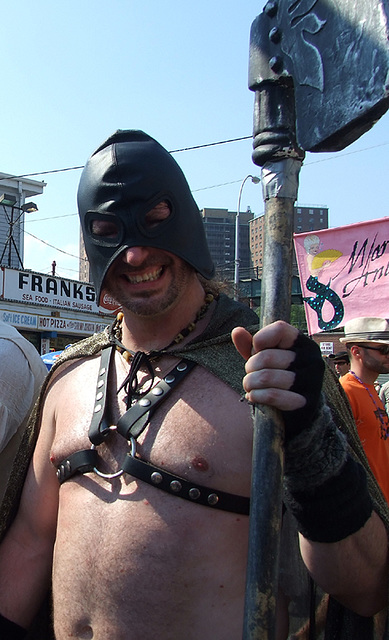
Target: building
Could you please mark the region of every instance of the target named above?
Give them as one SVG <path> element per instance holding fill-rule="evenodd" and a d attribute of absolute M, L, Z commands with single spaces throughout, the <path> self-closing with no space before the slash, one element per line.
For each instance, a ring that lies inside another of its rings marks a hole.
<path fill-rule="evenodd" d="M 0 172 L 0 265 L 15 268 L 23 267 L 24 255 L 24 221 L 25 215 L 34 215 L 29 213 L 29 208 L 33 211 L 39 207 L 30 207 L 26 206 L 30 199 L 42 194 L 46 183 L 42 181 L 30 180 L 32 179 L 13 177 L 12 175 Z"/>
<path fill-rule="evenodd" d="M 300 233 L 324 229 L 328 228 L 328 207 L 324 205 L 301 205 L 297 203 L 294 207 L 294 214 L 293 229 L 294 233 Z M 264 242 L 265 238 L 264 227 L 265 216 L 263 214 L 249 221 L 250 251 L 254 270 L 259 276 L 262 274 L 264 251 Z M 293 251 L 293 262 L 292 269 L 293 275 L 298 275 L 297 262 Z"/>
<path fill-rule="evenodd" d="M 116 305 L 107 304 L 105 308 L 97 305 L 94 287 L 89 283 L 66 279 L 29 270 L 0 267 L 0 320 L 13 326 L 36 347 L 39 353 L 44 354 L 51 350 L 61 350 L 67 345 L 78 341 L 102 330 L 112 322 Z"/>
<path fill-rule="evenodd" d="M 80 228 L 79 249 L 79 277 L 80 281 L 85 282 L 91 282 L 90 270 L 90 266 L 88 258 L 86 252 L 85 245 L 83 237 L 82 231 Z"/>
<path fill-rule="evenodd" d="M 88 280 L 80 281 L 66 279 L 55 276 L 55 262 L 50 275 L 40 273 L 24 268 L 24 215 L 31 215 L 39 208 L 30 200 L 42 194 L 46 183 L 1 173 L 0 175 L 0 320 L 15 327 L 19 332 L 35 346 L 39 353 L 44 354 L 52 350 L 61 350 L 67 345 L 78 341 L 100 331 L 112 322 L 118 304 L 111 300 L 104 300 L 104 306 L 97 305 L 94 287 Z M 84 275 L 90 275 L 88 270 Z"/>
<path fill-rule="evenodd" d="M 265 217 L 263 214 L 250 220 L 250 230 L 249 234 L 250 250 L 253 267 L 258 277 L 261 277 L 263 265 L 264 244 L 265 230 L 264 225 Z"/>
<path fill-rule="evenodd" d="M 211 209 L 206 208 L 201 211 L 206 236 L 211 255 L 216 267 L 217 276 L 224 281 L 234 282 L 235 258 L 235 248 L 236 212 L 232 212 L 225 209 Z M 247 278 L 252 276 L 252 264 L 250 252 L 249 233 L 249 221 L 254 217 L 249 207 L 246 212 L 239 214 L 239 272 L 241 278 Z"/>
<path fill-rule="evenodd" d="M 324 205 L 304 205 L 296 204 L 294 208 L 294 232 L 299 233 L 306 232 L 328 228 L 328 208 Z"/>

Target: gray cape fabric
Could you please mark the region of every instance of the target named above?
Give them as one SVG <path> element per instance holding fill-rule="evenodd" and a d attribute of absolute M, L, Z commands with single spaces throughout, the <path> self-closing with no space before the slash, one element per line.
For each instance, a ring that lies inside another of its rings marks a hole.
<path fill-rule="evenodd" d="M 210 371 L 238 393 L 243 394 L 242 379 L 244 373 L 244 361 L 233 346 L 230 335 L 231 330 L 237 326 L 246 326 L 253 334 L 258 328 L 258 320 L 256 314 L 245 306 L 235 302 L 222 294 L 219 298 L 214 312 L 209 324 L 202 334 L 183 348 L 178 347 L 169 351 L 175 355 L 193 360 Z M 28 465 L 34 448 L 38 432 L 44 394 L 54 372 L 65 362 L 75 359 L 96 355 L 103 349 L 112 346 L 108 329 L 76 344 L 65 351 L 55 364 L 45 382 L 39 399 L 32 414 L 20 448 L 0 511 L 0 538 L 4 535 L 15 515 Z M 389 531 L 389 511 L 378 485 L 370 471 L 367 460 L 360 442 L 348 401 L 336 377 L 328 367 L 325 374 L 323 389 L 337 425 L 347 436 L 351 450 L 366 468 L 370 490 L 376 510 L 380 515 Z M 373 640 L 373 636 L 370 632 L 371 619 L 362 619 L 331 600 L 330 610 L 332 615 L 328 617 L 326 640 L 369 640 Z M 50 605 L 45 603 L 42 615 L 38 616 L 36 623 L 28 635 L 30 640 L 47 640 L 53 637 L 50 625 Z M 364 636 L 360 635 L 361 625 L 364 630 Z"/>

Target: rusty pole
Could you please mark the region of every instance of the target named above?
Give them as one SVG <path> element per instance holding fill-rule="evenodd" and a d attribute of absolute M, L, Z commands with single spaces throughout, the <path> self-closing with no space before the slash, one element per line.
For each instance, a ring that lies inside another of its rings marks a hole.
<path fill-rule="evenodd" d="M 290 321 L 292 261 L 293 212 L 298 189 L 298 178 L 304 154 L 295 144 L 294 129 L 294 105 L 293 86 L 288 82 L 283 84 L 268 83 L 257 88 L 254 127 L 254 162 L 262 166 L 262 182 L 265 207 L 265 246 L 261 293 L 261 327 L 280 319 Z M 282 483 L 284 462 L 283 447 L 283 423 L 279 412 L 267 407 L 255 406 L 248 561 L 246 579 L 246 593 L 243 636 L 244 640 L 276 640 L 276 604 L 278 588 L 279 556 L 279 545 L 282 510 Z"/>

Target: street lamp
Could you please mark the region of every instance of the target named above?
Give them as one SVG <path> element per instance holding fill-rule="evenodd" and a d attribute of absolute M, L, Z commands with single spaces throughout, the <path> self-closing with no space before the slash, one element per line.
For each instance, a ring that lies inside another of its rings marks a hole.
<path fill-rule="evenodd" d="M 8 266 L 11 267 L 11 255 L 12 245 L 13 245 L 21 266 L 23 269 L 23 265 L 18 248 L 14 240 L 13 235 L 14 226 L 17 224 L 24 214 L 38 211 L 38 208 L 36 204 L 32 202 L 24 203 L 20 207 L 16 205 L 16 197 L 13 195 L 8 195 L 4 193 L 0 195 L 0 204 L 2 204 L 9 224 L 9 233 L 4 245 L 0 260 L 0 265 L 2 264 L 6 249 L 8 245 Z M 20 215 L 14 221 L 14 213 L 15 209 L 21 211 Z M 7 206 L 11 208 L 11 216 L 8 218 L 6 207 Z"/>
<path fill-rule="evenodd" d="M 256 176 L 250 174 L 245 177 L 240 186 L 239 194 L 238 198 L 237 211 L 235 221 L 235 262 L 234 285 L 234 299 L 237 300 L 239 299 L 239 260 L 240 262 L 239 253 L 239 224 L 240 208 L 242 191 L 245 183 L 249 178 L 254 184 L 258 184 L 260 182 L 260 178 Z"/>

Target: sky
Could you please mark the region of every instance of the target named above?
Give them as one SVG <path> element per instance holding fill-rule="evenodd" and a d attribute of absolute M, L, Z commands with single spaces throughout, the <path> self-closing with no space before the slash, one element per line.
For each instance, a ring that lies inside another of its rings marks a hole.
<path fill-rule="evenodd" d="M 0 43 L 2 65 L 1 144 L 0 171 L 15 175 L 25 175 L 46 183 L 43 194 L 33 198 L 40 210 L 26 217 L 24 267 L 48 274 L 55 259 L 58 276 L 78 279 L 79 224 L 77 216 L 76 195 L 81 169 L 91 152 L 117 129 L 142 129 L 154 137 L 170 151 L 212 145 L 174 153 L 188 180 L 199 208 L 221 208 L 236 211 L 240 185 L 248 174 L 260 176 L 260 169 L 251 160 L 252 146 L 253 95 L 247 83 L 250 25 L 264 7 L 265 1 L 199 0 L 193 3 L 176 0 L 71 0 L 61 3 L 45 0 L 15 0 L 7 4 Z M 335 227 L 389 215 L 388 196 L 389 115 L 385 114 L 374 127 L 342 152 L 327 154 L 307 153 L 300 175 L 298 203 L 329 206 L 329 226 Z M 241 212 L 249 207 L 257 216 L 263 212 L 262 188 L 247 180 L 242 191 Z M 222 144 L 211 144 L 241 138 L 245 139 Z"/>

